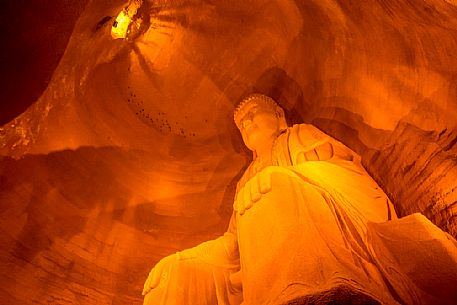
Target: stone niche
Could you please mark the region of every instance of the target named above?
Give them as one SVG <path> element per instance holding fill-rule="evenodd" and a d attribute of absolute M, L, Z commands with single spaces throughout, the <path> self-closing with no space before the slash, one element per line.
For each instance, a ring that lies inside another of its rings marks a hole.
<path fill-rule="evenodd" d="M 457 8 L 454 1 L 429 0 L 309 1 L 276 0 L 228 1 L 142 1 L 131 17 L 131 23 L 123 38 L 113 38 L 112 31 L 119 13 L 128 8 L 129 2 L 117 1 L 81 1 L 83 7 L 73 29 L 56 33 L 68 37 L 67 47 L 45 91 L 26 111 L 0 128 L 0 266 L 0 304 L 142 304 L 142 284 L 151 266 L 163 256 L 219 236 L 226 228 L 231 212 L 236 182 L 251 159 L 232 120 L 233 108 L 247 93 L 260 92 L 275 98 L 285 109 L 290 123 L 311 123 L 342 142 L 361 155 L 364 166 L 391 198 L 400 217 L 420 211 L 438 226 L 455 237 L 457 233 L 457 59 Z M 27 32 L 40 37 L 31 27 Z"/>

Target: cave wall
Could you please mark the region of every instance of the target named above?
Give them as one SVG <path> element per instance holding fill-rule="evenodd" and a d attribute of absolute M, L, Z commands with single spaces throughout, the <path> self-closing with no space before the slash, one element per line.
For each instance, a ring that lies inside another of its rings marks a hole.
<path fill-rule="evenodd" d="M 361 154 L 364 165 L 391 198 L 400 216 L 421 212 L 443 229 L 455 236 L 457 232 L 456 126 L 457 120 L 457 57 L 452 55 L 457 47 L 457 7 L 450 2 L 434 0 L 418 1 L 237 1 L 144 1 L 136 17 L 144 22 L 125 39 L 113 39 L 110 33 L 115 17 L 128 3 L 120 0 L 107 2 L 90 1 L 76 23 L 65 52 L 48 86 L 39 99 L 22 114 L 0 128 L 1 236 L 1 276 L 0 301 L 9 304 L 126 304 L 141 304 L 142 285 L 149 269 L 160 257 L 215 237 L 224 232 L 230 213 L 236 182 L 250 158 L 232 121 L 233 108 L 247 93 L 260 92 L 272 96 L 284 107 L 291 123 L 310 122 Z"/>
<path fill-rule="evenodd" d="M 2 47 L 0 51 L 1 74 L 0 79 L 0 91 L 2 95 L 0 102 L 0 125 L 4 125 L 25 111 L 30 104 L 36 101 L 47 87 L 56 68 L 65 50 L 75 24 L 88 1 L 84 0 L 63 0 L 59 1 L 45 0 L 28 0 L 24 1 L 0 1 L 0 27 L 2 31 Z"/>

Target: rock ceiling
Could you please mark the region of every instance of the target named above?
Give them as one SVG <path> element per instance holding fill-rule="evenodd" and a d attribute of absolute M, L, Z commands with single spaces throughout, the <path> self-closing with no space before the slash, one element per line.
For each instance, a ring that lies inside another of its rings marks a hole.
<path fill-rule="evenodd" d="M 141 304 L 141 288 L 149 268 L 162 256 L 217 236 L 224 231 L 229 217 L 237 179 L 250 158 L 232 121 L 233 108 L 247 93 L 260 92 L 274 97 L 286 110 L 289 121 L 311 123 L 343 142 L 361 155 L 366 168 L 387 192 L 401 216 L 420 211 L 443 229 L 457 236 L 457 55 L 457 6 L 451 1 L 335 1 L 218 1 L 177 1 L 144 1 L 133 19 L 142 21 L 123 39 L 113 39 L 111 32 L 115 18 L 128 4 L 124 1 L 89 1 L 76 24 L 65 52 L 46 90 L 26 112 L 0 128 L 1 233 L 0 246 L 1 280 L 0 301 L 6 304 L 64 304 Z"/>

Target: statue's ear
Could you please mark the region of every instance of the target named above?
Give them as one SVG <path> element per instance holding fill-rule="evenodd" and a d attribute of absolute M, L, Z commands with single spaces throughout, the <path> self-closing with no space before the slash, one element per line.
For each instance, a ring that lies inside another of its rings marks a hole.
<path fill-rule="evenodd" d="M 287 129 L 288 127 L 287 122 L 285 118 L 284 110 L 281 107 L 277 106 L 276 109 L 276 114 L 279 120 L 279 129 L 282 131 Z"/>

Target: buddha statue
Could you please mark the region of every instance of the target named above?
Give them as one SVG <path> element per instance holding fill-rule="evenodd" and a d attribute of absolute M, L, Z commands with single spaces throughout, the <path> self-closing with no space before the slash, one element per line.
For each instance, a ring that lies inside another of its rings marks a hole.
<path fill-rule="evenodd" d="M 270 97 L 254 93 L 243 100 L 235 111 L 234 119 L 245 144 L 253 152 L 253 160 L 238 183 L 231 220 L 226 233 L 221 237 L 163 258 L 151 271 L 144 285 L 144 305 L 187 304 L 197 305 L 228 304 L 258 305 L 265 304 L 452 304 L 457 298 L 457 244 L 453 237 L 442 231 L 419 213 L 398 219 L 393 206 L 388 197 L 363 168 L 359 156 L 346 146 L 309 124 L 287 125 L 283 109 Z"/>

